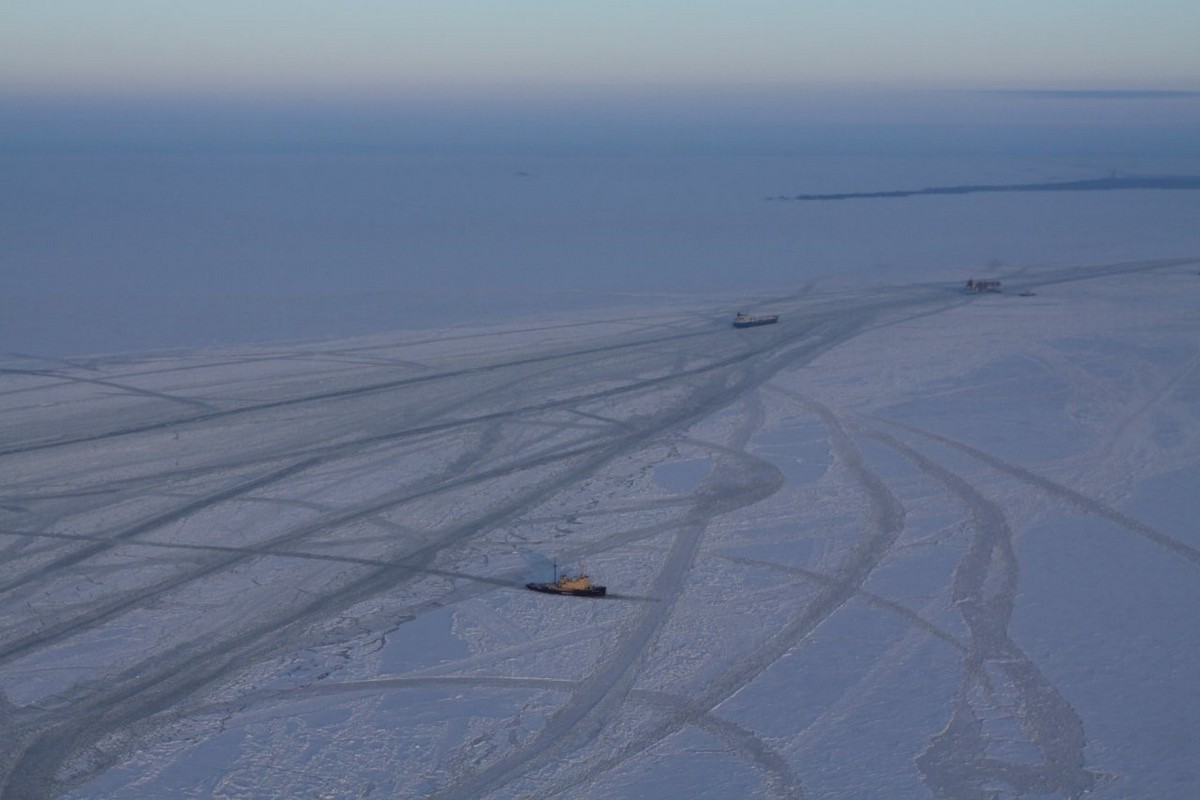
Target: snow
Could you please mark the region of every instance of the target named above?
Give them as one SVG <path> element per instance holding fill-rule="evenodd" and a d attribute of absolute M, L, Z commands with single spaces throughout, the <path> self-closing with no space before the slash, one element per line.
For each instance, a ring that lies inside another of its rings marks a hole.
<path fill-rule="evenodd" d="M 4 797 L 867 797 L 1185 797 L 1200 779 L 1200 681 L 1197 677 L 1200 541 L 1193 523 L 1200 466 L 1200 260 L 1154 258 L 994 270 L 1006 283 L 1002 295 L 963 295 L 959 272 L 937 269 L 916 280 L 756 296 L 757 306 L 781 314 L 780 324 L 741 331 L 728 324 L 744 299 L 701 295 L 478 325 L 398 331 L 347 339 L 110 358 L 0 375 L 0 624 L 0 723 L 6 732 Z M 525 581 L 547 579 L 551 560 L 609 586 L 605 601 L 556 597 L 524 591 Z"/>

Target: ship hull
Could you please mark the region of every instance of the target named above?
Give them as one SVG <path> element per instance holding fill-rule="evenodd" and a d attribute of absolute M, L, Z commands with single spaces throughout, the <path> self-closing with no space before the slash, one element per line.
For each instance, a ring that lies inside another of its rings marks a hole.
<path fill-rule="evenodd" d="M 738 328 L 744 328 L 772 324 L 778 322 L 778 315 L 765 316 L 742 319 L 738 319 L 733 322 L 733 327 Z"/>
<path fill-rule="evenodd" d="M 584 589 L 564 589 L 552 583 L 527 583 L 525 587 L 529 590 L 552 594 L 585 597 L 602 597 L 606 595 L 606 587 L 602 586 L 594 586 Z"/>

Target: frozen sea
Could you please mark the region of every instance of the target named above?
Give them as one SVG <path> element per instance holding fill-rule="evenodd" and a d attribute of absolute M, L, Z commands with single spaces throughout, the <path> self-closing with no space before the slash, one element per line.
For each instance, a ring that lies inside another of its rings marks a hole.
<path fill-rule="evenodd" d="M 651 131 L 639 147 L 343 148 L 333 152 L 21 144 L 1 153 L 0 452 L 0 797 L 845 798 L 1191 798 L 1200 784 L 1200 538 L 1195 527 L 1200 460 L 1200 191 L 1005 192 L 817 202 L 771 200 L 785 196 L 1200 173 L 1200 156 L 1126 124 L 1128 136 L 1074 133 L 1034 145 L 906 146 L 881 155 L 871 142 L 790 153 L 783 136 L 760 146 L 671 148 L 670 131 Z M 555 563 L 608 585 L 603 601 L 530 593 L 524 582 L 549 579 Z M 729 323 L 736 311 L 779 313 L 779 324 L 737 331 Z M 964 294 L 969 277 L 1001 280 L 1002 293 Z"/>
<path fill-rule="evenodd" d="M 1079 265 L 1189 256 L 1200 250 L 1198 191 L 1034 192 L 820 202 L 779 202 L 780 197 L 973 185 L 1019 185 L 1144 176 L 1200 176 L 1200 95 L 1162 96 L 937 93 L 927 96 L 796 99 L 769 95 L 734 99 L 658 97 L 648 109 L 585 97 L 561 107 L 392 110 L 88 106 L 0 98 L 0 355 L 71 356 L 340 337 L 618 304 L 721 292 L 736 304 L 746 294 L 789 291 L 814 283 L 857 286 L 966 276 L 996 269 Z"/>

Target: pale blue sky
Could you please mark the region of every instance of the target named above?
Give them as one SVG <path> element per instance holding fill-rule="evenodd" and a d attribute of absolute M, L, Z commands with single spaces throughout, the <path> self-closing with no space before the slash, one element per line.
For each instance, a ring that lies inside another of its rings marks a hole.
<path fill-rule="evenodd" d="M 569 0 L 272 0 L 175 3 L 153 0 L 4 0 L 0 5 L 0 91 L 24 94 L 61 93 L 212 95 L 275 93 L 322 96 L 407 94 L 424 91 L 537 91 L 568 87 L 630 88 L 768 86 L 824 87 L 1200 89 L 1200 4 L 1193 0 L 1013 0 L 988 5 L 951 0 L 788 2 L 781 0 L 659 0 L 576 2 Z"/>

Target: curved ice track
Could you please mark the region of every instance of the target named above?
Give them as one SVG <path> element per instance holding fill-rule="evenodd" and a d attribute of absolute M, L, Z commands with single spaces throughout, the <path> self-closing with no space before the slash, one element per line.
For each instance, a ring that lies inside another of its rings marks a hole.
<path fill-rule="evenodd" d="M 1194 548 L 1122 512 L 949 437 L 908 426 L 905 442 L 798 387 L 812 377 L 810 366 L 850 342 L 981 302 L 937 285 L 775 298 L 783 321 L 772 327 L 734 332 L 724 313 L 639 316 L 440 337 L 395 337 L 370 344 L 100 365 L 86 372 L 9 370 L 0 377 L 0 724 L 0 798 L 48 798 L 83 791 L 193 718 L 208 739 L 256 708 L 305 699 L 374 696 L 431 685 L 541 693 L 514 708 L 517 718 L 555 699 L 529 731 L 482 719 L 462 723 L 489 746 L 473 757 L 467 739 L 445 743 L 433 774 L 407 777 L 401 761 L 393 791 L 448 798 L 542 796 L 593 785 L 652 752 L 671 752 L 689 729 L 717 741 L 767 797 L 807 795 L 810 731 L 772 737 L 722 713 L 726 702 L 820 638 L 816 634 L 855 608 L 871 609 L 962 666 L 960 689 L 914 755 L 932 797 L 979 792 L 1002 781 L 1017 790 L 1071 795 L 1092 784 L 1084 761 L 1085 723 L 1007 631 L 1018 575 L 1007 512 L 968 475 L 939 456 L 948 448 L 1194 561 Z M 970 537 L 941 588 L 951 605 L 930 613 L 871 588 L 879 572 L 940 534 L 909 535 L 913 513 L 930 514 L 916 484 L 957 504 Z M 467 612 L 462 619 L 503 619 L 514 639 L 475 639 L 471 653 L 393 676 L 380 658 L 407 623 L 448 608 Z M 787 594 L 766 591 L 760 629 L 740 632 L 739 647 L 693 648 L 685 632 L 712 612 L 736 622 L 704 592 L 754 604 L 712 577 L 720 564 L 760 580 L 789 580 Z M 530 551 L 609 565 L 616 570 L 611 601 L 579 605 L 522 593 Z M 979 697 L 1010 707 L 1044 761 L 1034 766 L 980 756 Z M 797 420 L 810 427 L 829 458 L 824 474 L 796 479 L 764 443 Z M 1037 287 L 1170 269 L 1186 262 L 1149 262 L 1021 276 Z M 814 541 L 819 565 L 765 557 L 757 545 L 765 519 L 784 543 Z M 560 627 L 579 625 L 596 648 L 555 670 L 539 657 L 571 640 Z M 796 506 L 802 498 L 830 509 L 825 519 Z M 909 464 L 913 474 L 900 473 L 882 450 Z M 923 651 L 915 645 L 894 651 L 904 660 Z M 973 773 L 949 766 L 963 752 Z M 264 776 L 261 795 L 280 789 Z M 894 672 L 880 659 L 877 677 Z"/>

